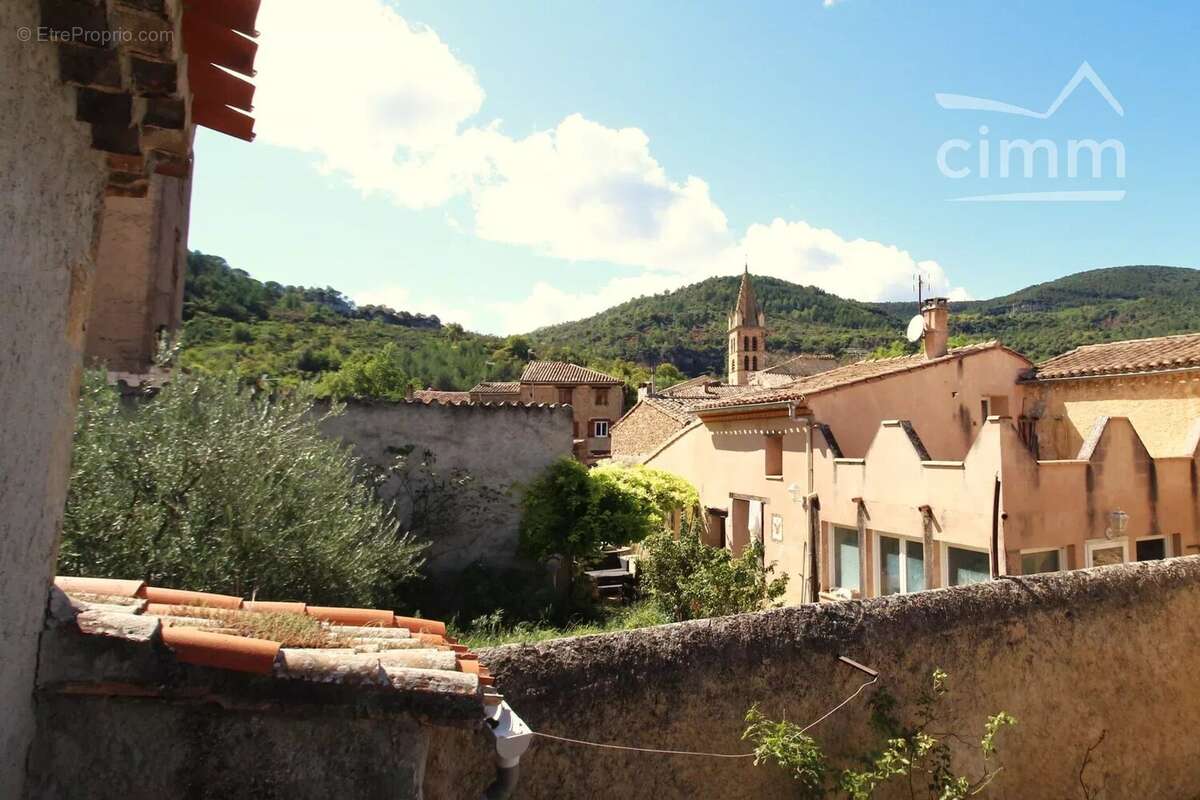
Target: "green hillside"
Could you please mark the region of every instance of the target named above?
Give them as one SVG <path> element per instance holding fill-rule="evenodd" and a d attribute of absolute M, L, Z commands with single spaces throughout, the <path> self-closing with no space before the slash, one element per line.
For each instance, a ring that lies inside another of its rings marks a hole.
<path fill-rule="evenodd" d="M 1024 289 L 999 298 L 952 303 L 951 332 L 957 342 L 999 339 L 1038 361 L 1081 344 L 1200 330 L 1200 270 L 1157 266 L 1129 266 L 1086 271 Z M 667 359 L 691 375 L 707 370 L 719 373 L 724 365 L 726 316 L 736 297 L 738 277 L 713 278 L 675 291 L 630 301 L 585 319 L 540 329 L 529 334 L 535 345 L 572 346 L 590 354 L 644 362 Z M 893 353 L 907 349 L 902 336 L 907 321 L 916 311 L 916 302 L 871 304 L 845 300 L 820 290 L 765 277 L 755 278 L 756 292 L 767 316 L 770 347 L 774 353 L 827 352 L 842 356 L 850 351 L 889 348 Z"/>
<path fill-rule="evenodd" d="M 570 348 L 601 358 L 619 358 L 640 363 L 671 362 L 689 375 L 722 371 L 726 353 L 727 315 L 735 303 L 740 277 L 716 277 L 666 293 L 634 299 L 587 318 L 539 329 L 528 335 L 537 347 Z M 800 286 L 770 277 L 754 277 L 755 291 L 767 317 L 770 348 L 775 352 L 819 351 L 840 353 L 849 348 L 871 349 L 890 343 L 898 331 L 895 315 L 887 310 L 843 299 L 813 287 Z"/>
<path fill-rule="evenodd" d="M 193 253 L 189 257 L 181 361 L 185 367 L 235 371 L 247 379 L 266 376 L 286 386 L 312 381 L 329 393 L 397 393 L 407 385 L 463 390 L 484 379 L 514 380 L 529 358 L 557 358 L 592 366 L 623 378 L 631 390 L 647 377 L 646 365 L 666 365 L 658 377 L 663 385 L 684 375 L 724 372 L 727 313 L 737 298 L 738 277 L 713 278 L 672 291 L 631 300 L 588 318 L 505 338 L 476 334 L 434 317 L 377 306 L 356 306 L 334 288 L 317 289 L 260 282 L 215 256 Z M 1200 330 L 1200 271 L 1176 267 L 1130 266 L 1085 271 L 987 300 L 951 303 L 951 332 L 955 343 L 997 338 L 1038 361 L 1081 344 Z M 901 338 L 916 302 L 872 304 L 846 300 L 823 291 L 767 277 L 755 277 L 756 292 L 767 316 L 770 350 L 779 357 L 796 352 L 826 352 L 849 357 L 865 352 L 898 353 L 914 349 Z"/>

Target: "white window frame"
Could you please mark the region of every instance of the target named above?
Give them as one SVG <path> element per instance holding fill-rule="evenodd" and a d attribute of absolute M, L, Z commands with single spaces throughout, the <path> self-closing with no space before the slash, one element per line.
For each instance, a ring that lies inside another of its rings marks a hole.
<path fill-rule="evenodd" d="M 600 419 L 592 420 L 592 432 L 593 438 L 607 438 L 610 434 L 611 424 L 609 420 Z M 599 432 L 602 425 L 603 426 L 604 433 Z"/>
<path fill-rule="evenodd" d="M 1164 559 L 1172 558 L 1175 555 L 1172 550 L 1172 537 L 1164 534 L 1158 534 L 1141 537 L 1137 537 L 1134 541 L 1134 545 L 1131 551 L 1133 559 L 1136 561 L 1137 557 L 1136 548 L 1136 543 L 1144 541 L 1161 540 L 1164 542 Z"/>
<path fill-rule="evenodd" d="M 865 541 L 858 528 L 830 522 L 828 530 L 828 544 L 830 556 L 829 565 L 830 572 L 829 579 L 831 589 L 839 589 L 843 588 L 859 592 L 862 597 L 868 575 L 863 575 L 863 566 L 862 549 L 865 545 Z M 837 534 L 838 530 L 854 533 L 857 538 L 859 555 L 857 568 L 859 575 L 859 587 L 843 587 L 837 582 L 838 574 L 837 558 L 838 554 L 837 541 Z"/>
<path fill-rule="evenodd" d="M 1022 557 L 1028 554 L 1035 554 L 1047 552 L 1057 552 L 1059 561 L 1059 569 L 1053 572 L 1045 573 L 1024 573 L 1023 558 L 1021 565 L 1021 574 L 1053 574 L 1056 572 L 1066 572 L 1066 548 L 1062 547 L 1043 547 L 1041 548 L 1033 548 L 1021 549 L 1019 552 Z"/>
<path fill-rule="evenodd" d="M 990 549 L 948 542 L 941 542 L 940 554 L 940 569 L 941 587 L 951 587 L 949 580 L 949 548 L 982 553 L 988 556 L 988 567 L 989 581 L 994 570 L 994 566 L 992 562 L 992 555 Z"/>
<path fill-rule="evenodd" d="M 1104 538 L 1085 540 L 1085 566 L 1088 568 L 1095 566 L 1093 562 L 1093 554 L 1096 549 L 1108 549 L 1117 546 L 1121 546 L 1123 551 L 1123 559 L 1122 563 L 1130 563 L 1130 550 L 1128 537 L 1118 537 L 1111 539 Z"/>
<path fill-rule="evenodd" d="M 907 555 L 906 542 L 914 542 L 922 546 L 926 590 L 929 588 L 929 555 L 923 538 L 895 534 L 885 531 L 878 531 L 872 530 L 873 540 L 873 555 L 875 563 L 872 568 L 872 577 L 876 596 L 883 597 L 882 590 L 882 559 L 881 538 L 890 538 L 901 542 L 900 552 L 902 557 L 901 564 L 900 582 L 901 586 L 899 594 L 908 594 L 912 591 L 907 586 L 907 578 L 908 572 L 906 568 Z"/>

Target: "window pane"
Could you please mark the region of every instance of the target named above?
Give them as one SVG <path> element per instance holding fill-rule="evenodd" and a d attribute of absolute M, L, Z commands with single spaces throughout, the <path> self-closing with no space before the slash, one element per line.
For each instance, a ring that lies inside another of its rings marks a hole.
<path fill-rule="evenodd" d="M 906 588 L 908 592 L 923 591 L 926 587 L 923 543 L 909 540 L 905 542 L 906 550 L 906 572 L 907 584 Z"/>
<path fill-rule="evenodd" d="M 861 591 L 861 586 L 859 570 L 859 546 L 857 529 L 835 528 L 834 533 L 834 550 L 835 584 L 837 588 L 844 588 Z"/>
<path fill-rule="evenodd" d="M 1120 545 L 1115 546 L 1097 547 L 1091 551 L 1091 558 L 1092 566 L 1103 566 L 1123 563 L 1124 559 L 1124 548 Z"/>
<path fill-rule="evenodd" d="M 880 568 L 879 585 L 881 595 L 895 594 L 901 592 L 901 582 L 900 578 L 901 570 L 900 541 L 894 538 L 881 536 L 879 539 L 880 545 L 879 564 Z"/>
<path fill-rule="evenodd" d="M 1136 561 L 1159 560 L 1164 559 L 1166 555 L 1165 539 L 1151 539 L 1136 542 Z"/>
<path fill-rule="evenodd" d="M 1060 571 L 1060 553 L 1056 550 L 1021 554 L 1021 572 L 1025 575 Z"/>
<path fill-rule="evenodd" d="M 990 580 L 989 555 L 984 552 L 948 547 L 948 562 L 949 582 L 951 586 L 963 585 Z"/>

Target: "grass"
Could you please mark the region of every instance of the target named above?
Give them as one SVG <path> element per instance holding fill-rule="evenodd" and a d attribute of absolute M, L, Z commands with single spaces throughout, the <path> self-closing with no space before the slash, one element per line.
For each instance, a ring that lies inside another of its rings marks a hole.
<path fill-rule="evenodd" d="M 180 611 L 180 615 L 211 620 L 222 629 L 231 631 L 241 636 L 278 642 L 284 647 L 295 648 L 330 648 L 344 645 L 347 639 L 331 631 L 318 620 L 302 614 L 282 612 L 249 612 L 230 610 L 189 607 Z"/>
<path fill-rule="evenodd" d="M 554 639 L 606 633 L 648 627 L 673 621 L 648 599 L 609 611 L 600 620 L 571 622 L 560 626 L 547 621 L 506 623 L 503 612 L 499 611 L 473 620 L 470 625 L 462 629 L 451 629 L 450 633 L 473 650 L 506 644 L 539 642 Z"/>

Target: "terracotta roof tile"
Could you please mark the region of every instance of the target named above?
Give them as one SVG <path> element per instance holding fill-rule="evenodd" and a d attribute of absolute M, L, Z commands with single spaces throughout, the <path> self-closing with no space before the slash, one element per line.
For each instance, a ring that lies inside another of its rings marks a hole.
<path fill-rule="evenodd" d="M 119 638 L 148 645 L 158 640 L 173 652 L 176 661 L 216 669 L 273 676 L 282 679 L 372 687 L 376 690 L 410 692 L 429 698 L 455 698 L 456 705 L 473 700 L 481 711 L 493 681 L 474 653 L 446 635 L 446 625 L 435 620 L 398 616 L 391 610 L 313 606 L 301 602 L 245 601 L 235 596 L 145 586 L 141 581 L 64 577 L 55 578 L 56 588 L 65 594 L 75 626 L 83 635 Z M 299 628 L 281 615 L 304 615 Z M 96 693 L 103 693 L 105 687 L 97 684 Z"/>
<path fill-rule="evenodd" d="M 547 361 L 533 361 L 526 365 L 521 377 L 521 383 L 587 384 L 622 384 L 621 380 L 597 371 L 571 363 Z"/>
<path fill-rule="evenodd" d="M 443 391 L 431 389 L 414 390 L 412 399 L 424 403 L 457 404 L 471 401 L 471 397 L 469 392 L 461 391 Z"/>
<path fill-rule="evenodd" d="M 519 394 L 520 390 L 520 381 L 500 382 L 487 382 L 485 381 L 477 384 L 469 390 L 469 394 Z"/>
<path fill-rule="evenodd" d="M 1088 377 L 1138 372 L 1151 372 L 1200 367 L 1200 333 L 1185 334 L 1088 345 L 1082 346 L 1038 364 L 1033 379 Z"/>
<path fill-rule="evenodd" d="M 697 411 L 771 402 L 801 401 L 810 396 L 861 382 L 930 366 L 1002 347 L 997 341 L 991 341 L 951 349 L 945 356 L 928 360 L 922 354 L 875 360 L 864 360 L 796 380 L 783 386 L 762 388 L 702 404 L 696 407 Z"/>

